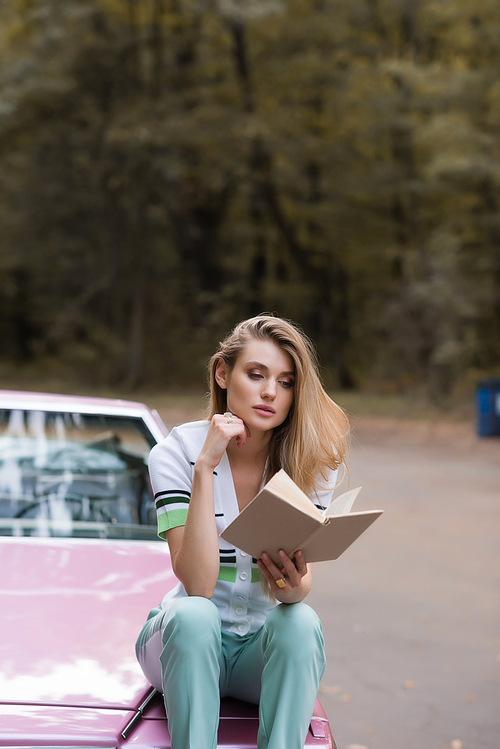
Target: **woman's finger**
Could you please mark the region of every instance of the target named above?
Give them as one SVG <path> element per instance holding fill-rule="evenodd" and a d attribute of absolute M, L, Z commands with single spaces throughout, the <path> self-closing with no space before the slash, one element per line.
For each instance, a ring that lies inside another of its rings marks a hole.
<path fill-rule="evenodd" d="M 246 444 L 247 438 L 251 436 L 249 427 L 244 421 L 234 414 L 228 411 L 222 414 L 223 421 L 222 424 L 224 428 L 224 422 L 229 425 L 236 425 L 238 428 L 236 432 L 233 436 L 235 437 L 237 446 L 242 447 Z M 217 417 L 222 416 L 218 414 L 213 417 L 217 419 L 219 423 L 220 419 Z"/>
<path fill-rule="evenodd" d="M 279 553 L 280 558 L 283 564 L 284 571 L 293 583 L 293 587 L 300 585 L 301 580 L 307 572 L 307 567 L 302 552 L 296 552 L 294 562 L 284 551 L 280 550 Z"/>
<path fill-rule="evenodd" d="M 227 418 L 220 414 L 215 414 L 212 418 L 207 436 L 200 456 L 208 460 L 210 464 L 214 468 L 218 465 L 231 439 L 241 439 L 246 441 L 246 429 L 243 421 L 236 417 Z"/>
<path fill-rule="evenodd" d="M 242 447 L 246 444 L 247 440 L 247 439 L 251 437 L 251 432 L 249 426 L 242 420 L 240 420 L 242 423 L 244 427 L 244 434 L 242 434 L 236 437 L 236 442 L 238 447 Z"/>
<path fill-rule="evenodd" d="M 295 553 L 294 560 L 294 565 L 301 576 L 307 575 L 308 568 L 302 551 L 300 550 Z"/>
<path fill-rule="evenodd" d="M 302 551 L 296 552 L 294 562 L 283 550 L 279 550 L 279 556 L 282 563 L 282 568 L 275 565 L 270 557 L 264 552 L 262 555 L 262 560 L 266 567 L 269 574 L 269 579 L 275 582 L 282 579 L 288 584 L 289 588 L 294 588 L 300 586 L 303 577 L 307 574 L 308 570 Z M 282 587 L 280 583 L 277 583 L 278 587 Z"/>
<path fill-rule="evenodd" d="M 233 438 L 238 438 L 243 440 L 246 442 L 247 433 L 245 423 L 237 417 L 232 414 L 230 418 L 220 414 L 215 414 L 212 421 L 216 428 L 224 437 L 228 441 Z"/>
<path fill-rule="evenodd" d="M 274 564 L 274 563 L 267 553 L 263 552 L 261 559 L 269 575 L 268 579 L 276 583 L 279 588 L 283 588 L 278 581 L 284 580 L 289 589 L 299 586 L 303 576 L 298 573 L 294 564 L 284 552 L 280 552 L 280 557 L 283 561 L 283 567 L 281 568 Z"/>
<path fill-rule="evenodd" d="M 269 574 L 272 579 L 276 579 L 283 576 L 283 572 L 275 564 L 269 555 L 265 552 L 263 552 L 260 561 L 262 561 L 265 567 L 265 569 Z"/>
<path fill-rule="evenodd" d="M 267 562 L 262 558 L 257 561 L 258 565 L 268 582 L 273 593 L 283 592 L 286 589 L 291 590 L 288 579 L 284 576 L 284 572 L 280 571 L 271 561 L 271 569 L 268 565 L 270 560 L 266 554 Z"/>

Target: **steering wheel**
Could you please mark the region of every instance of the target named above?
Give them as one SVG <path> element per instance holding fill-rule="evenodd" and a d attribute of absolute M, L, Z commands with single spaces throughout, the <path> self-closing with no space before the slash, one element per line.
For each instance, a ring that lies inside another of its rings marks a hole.
<path fill-rule="evenodd" d="M 90 521 L 104 520 L 105 522 L 112 523 L 117 521 L 110 515 L 106 508 L 98 505 L 98 502 L 104 500 L 117 499 L 117 497 L 104 496 L 98 497 L 89 497 L 82 495 L 74 495 L 68 494 L 64 496 L 64 502 L 71 502 L 79 504 L 81 509 L 79 514 L 71 519 L 77 521 L 85 520 Z M 52 496 L 45 494 L 39 496 L 30 503 L 19 510 L 13 517 L 17 519 L 24 517 L 31 510 L 42 505 L 50 502 Z M 90 512 L 88 517 L 83 517 L 82 513 L 84 505 L 88 501 Z"/>

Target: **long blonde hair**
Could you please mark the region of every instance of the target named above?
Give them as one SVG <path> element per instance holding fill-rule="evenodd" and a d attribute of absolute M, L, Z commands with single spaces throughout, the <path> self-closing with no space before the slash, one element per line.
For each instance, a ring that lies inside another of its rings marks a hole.
<path fill-rule="evenodd" d="M 344 412 L 326 393 L 319 378 L 316 353 L 313 344 L 294 323 L 265 313 L 239 323 L 219 345 L 218 349 L 211 358 L 208 371 L 210 391 L 209 418 L 226 410 L 226 390 L 220 387 L 216 381 L 215 374 L 218 365 L 222 363 L 227 372 L 231 372 L 239 356 L 251 338 L 271 341 L 290 356 L 294 363 L 295 375 L 293 404 L 285 421 L 275 429 L 271 443 L 265 479 L 267 480 L 282 467 L 308 496 L 321 489 L 328 480 L 330 471 L 347 462 L 349 422 Z"/>

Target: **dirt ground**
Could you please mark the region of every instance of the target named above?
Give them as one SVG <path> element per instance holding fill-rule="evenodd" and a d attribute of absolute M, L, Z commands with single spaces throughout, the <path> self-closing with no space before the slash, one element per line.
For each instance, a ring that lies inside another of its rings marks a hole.
<path fill-rule="evenodd" d="M 499 562 L 500 496 L 500 438 L 478 439 L 472 425 L 441 421 L 423 422 L 367 418 L 354 420 L 350 472 L 341 489 L 360 485 L 364 488 L 356 501 L 357 509 L 384 508 L 384 516 L 336 562 L 315 565 L 313 590 L 307 601 L 321 614 L 329 662 L 319 693 L 340 749 L 500 749 L 500 566 Z M 161 413 L 168 426 L 199 416 L 195 413 L 168 410 Z"/>

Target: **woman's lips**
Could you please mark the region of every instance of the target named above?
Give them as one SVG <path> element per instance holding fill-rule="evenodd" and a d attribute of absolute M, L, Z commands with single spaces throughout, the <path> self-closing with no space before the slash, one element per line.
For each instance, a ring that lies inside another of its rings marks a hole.
<path fill-rule="evenodd" d="M 269 417 L 273 416 L 275 413 L 275 409 L 269 406 L 262 405 L 258 405 L 253 407 L 253 410 L 260 415 L 266 416 Z"/>

